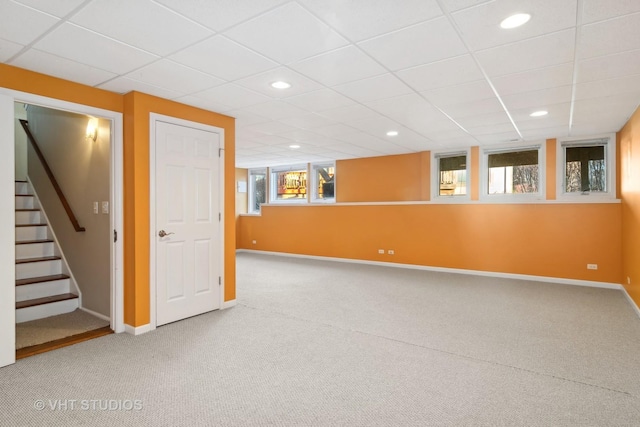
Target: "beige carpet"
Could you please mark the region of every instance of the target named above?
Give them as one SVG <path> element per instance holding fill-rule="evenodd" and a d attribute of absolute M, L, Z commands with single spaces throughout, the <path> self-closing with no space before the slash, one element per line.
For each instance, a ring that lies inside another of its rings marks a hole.
<path fill-rule="evenodd" d="M 109 325 L 109 322 L 98 318 L 88 313 L 78 309 L 70 313 L 22 323 L 16 324 L 16 349 L 19 349 L 52 341 L 92 330 L 98 329 Z"/>

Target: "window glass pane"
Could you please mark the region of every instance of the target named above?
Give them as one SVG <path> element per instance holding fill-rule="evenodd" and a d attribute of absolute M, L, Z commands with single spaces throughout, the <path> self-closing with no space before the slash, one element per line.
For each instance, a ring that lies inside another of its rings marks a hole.
<path fill-rule="evenodd" d="M 307 170 L 298 170 L 296 171 L 292 171 L 274 172 L 273 175 L 276 190 L 275 199 L 278 200 L 306 199 L 307 195 Z"/>
<path fill-rule="evenodd" d="M 439 157 L 439 182 L 438 195 L 442 196 L 451 195 L 465 195 L 467 187 L 466 182 L 467 178 L 466 161 L 466 155 L 461 156 L 443 157 Z"/>
<path fill-rule="evenodd" d="M 266 203 L 266 173 L 251 173 L 250 176 L 250 201 L 249 212 L 259 212 L 261 204 Z"/>
<path fill-rule="evenodd" d="M 318 199 L 330 199 L 335 197 L 334 183 L 335 173 L 335 168 L 332 166 L 315 166 L 314 170 L 316 174 L 316 181 L 318 186 L 316 194 Z"/>
<path fill-rule="evenodd" d="M 538 150 L 528 150 L 526 151 L 520 151 L 490 154 L 488 155 L 489 175 L 488 194 L 503 194 L 536 193 L 539 191 L 539 177 Z"/>
<path fill-rule="evenodd" d="M 571 147 L 565 147 L 565 192 L 583 192 L 587 191 L 598 192 L 606 192 L 606 177 L 605 146 L 599 146 Z"/>

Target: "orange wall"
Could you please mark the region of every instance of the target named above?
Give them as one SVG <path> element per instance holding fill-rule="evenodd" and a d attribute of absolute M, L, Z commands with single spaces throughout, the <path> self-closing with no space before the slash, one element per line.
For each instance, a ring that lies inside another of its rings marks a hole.
<path fill-rule="evenodd" d="M 640 305 L 640 108 L 631 117 L 628 122 L 618 134 L 618 142 L 620 163 L 619 178 L 620 185 L 619 189 L 622 201 L 622 272 L 621 281 L 629 294 L 639 307 Z M 630 283 L 626 282 L 628 277 Z"/>
<path fill-rule="evenodd" d="M 460 204 L 433 204 L 425 203 L 405 204 L 262 206 L 262 216 L 243 216 L 239 217 L 238 248 L 375 261 L 381 261 L 460 269 L 519 274 L 614 283 L 620 283 L 622 247 L 621 224 L 622 209 L 620 203 L 573 203 L 485 204 L 478 201 L 480 190 L 480 148 L 471 147 L 471 202 Z M 360 159 L 337 162 L 337 196 L 339 202 L 383 202 L 428 200 L 428 181 L 430 152 L 403 155 Z M 546 141 L 547 183 L 547 199 L 556 199 L 556 139 Z M 378 249 L 394 249 L 395 255 L 378 255 Z M 598 264 L 598 270 L 586 270 L 587 263 Z"/>
<path fill-rule="evenodd" d="M 150 113 L 156 113 L 223 128 L 225 132 L 225 189 L 224 193 L 225 273 L 225 302 L 235 299 L 235 134 L 235 119 L 230 117 L 196 108 L 137 92 L 132 92 L 125 95 L 125 115 L 124 119 L 125 133 L 125 160 L 124 165 L 125 211 L 130 214 L 125 220 L 125 236 L 127 240 L 125 247 L 125 284 L 125 323 L 135 326 L 145 325 L 150 321 L 149 234 L 149 163 Z"/>
<path fill-rule="evenodd" d="M 336 162 L 336 202 L 353 202 L 402 201 L 412 201 L 429 200 L 429 172 L 422 168 L 429 166 L 429 152 L 399 155 L 375 157 L 360 159 L 340 160 Z"/>
<path fill-rule="evenodd" d="M 620 224 L 621 204 L 417 204 L 409 205 L 262 206 L 262 216 L 241 216 L 240 248 L 342 258 L 402 263 L 451 268 L 619 283 L 621 248 Z M 378 249 L 394 249 L 395 255 L 378 255 Z M 598 270 L 586 270 L 586 263 L 598 263 Z"/>
<path fill-rule="evenodd" d="M 150 320 L 149 249 L 149 113 L 153 112 L 224 128 L 225 132 L 225 185 L 224 196 L 225 210 L 224 214 L 225 246 L 225 301 L 235 299 L 235 157 L 235 126 L 233 118 L 140 93 L 131 93 L 124 96 L 118 94 L 3 64 L 0 64 L 0 87 L 123 113 L 124 121 L 124 229 L 125 323 L 134 327 L 147 324 Z"/>

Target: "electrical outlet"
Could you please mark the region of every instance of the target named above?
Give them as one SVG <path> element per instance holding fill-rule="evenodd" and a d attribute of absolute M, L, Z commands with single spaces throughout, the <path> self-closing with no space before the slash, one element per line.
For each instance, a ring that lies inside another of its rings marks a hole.
<path fill-rule="evenodd" d="M 257 242 L 256 240 L 252 240 L 252 244 L 254 245 L 258 243 Z"/>
<path fill-rule="evenodd" d="M 102 213 L 104 214 L 108 214 L 109 212 L 109 202 L 107 201 L 103 201 L 102 204 Z"/>
<path fill-rule="evenodd" d="M 627 284 L 630 285 L 631 284 L 631 280 L 629 276 L 627 276 Z"/>
<path fill-rule="evenodd" d="M 94 214 L 98 214 L 99 212 L 99 204 L 96 200 L 94 203 L 93 201 L 93 212 Z"/>
<path fill-rule="evenodd" d="M 385 250 L 383 249 L 378 249 L 378 254 L 384 254 L 385 252 Z"/>
<path fill-rule="evenodd" d="M 390 249 L 389 251 L 388 249 L 388 254 L 390 255 L 394 255 L 395 253 L 396 252 L 392 249 Z"/>
<path fill-rule="evenodd" d="M 596 264 L 587 264 L 587 269 L 592 270 L 596 270 L 598 269 L 598 265 Z"/>

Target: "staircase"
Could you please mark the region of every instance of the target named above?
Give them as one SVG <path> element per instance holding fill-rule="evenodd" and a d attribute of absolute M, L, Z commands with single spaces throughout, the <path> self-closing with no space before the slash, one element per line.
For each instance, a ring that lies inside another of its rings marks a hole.
<path fill-rule="evenodd" d="M 74 311 L 79 305 L 79 299 L 66 267 L 62 261 L 59 248 L 53 239 L 44 215 L 41 211 L 37 199 L 32 193 L 28 181 L 16 181 L 15 211 L 16 237 L 16 323 L 19 323 Z"/>

